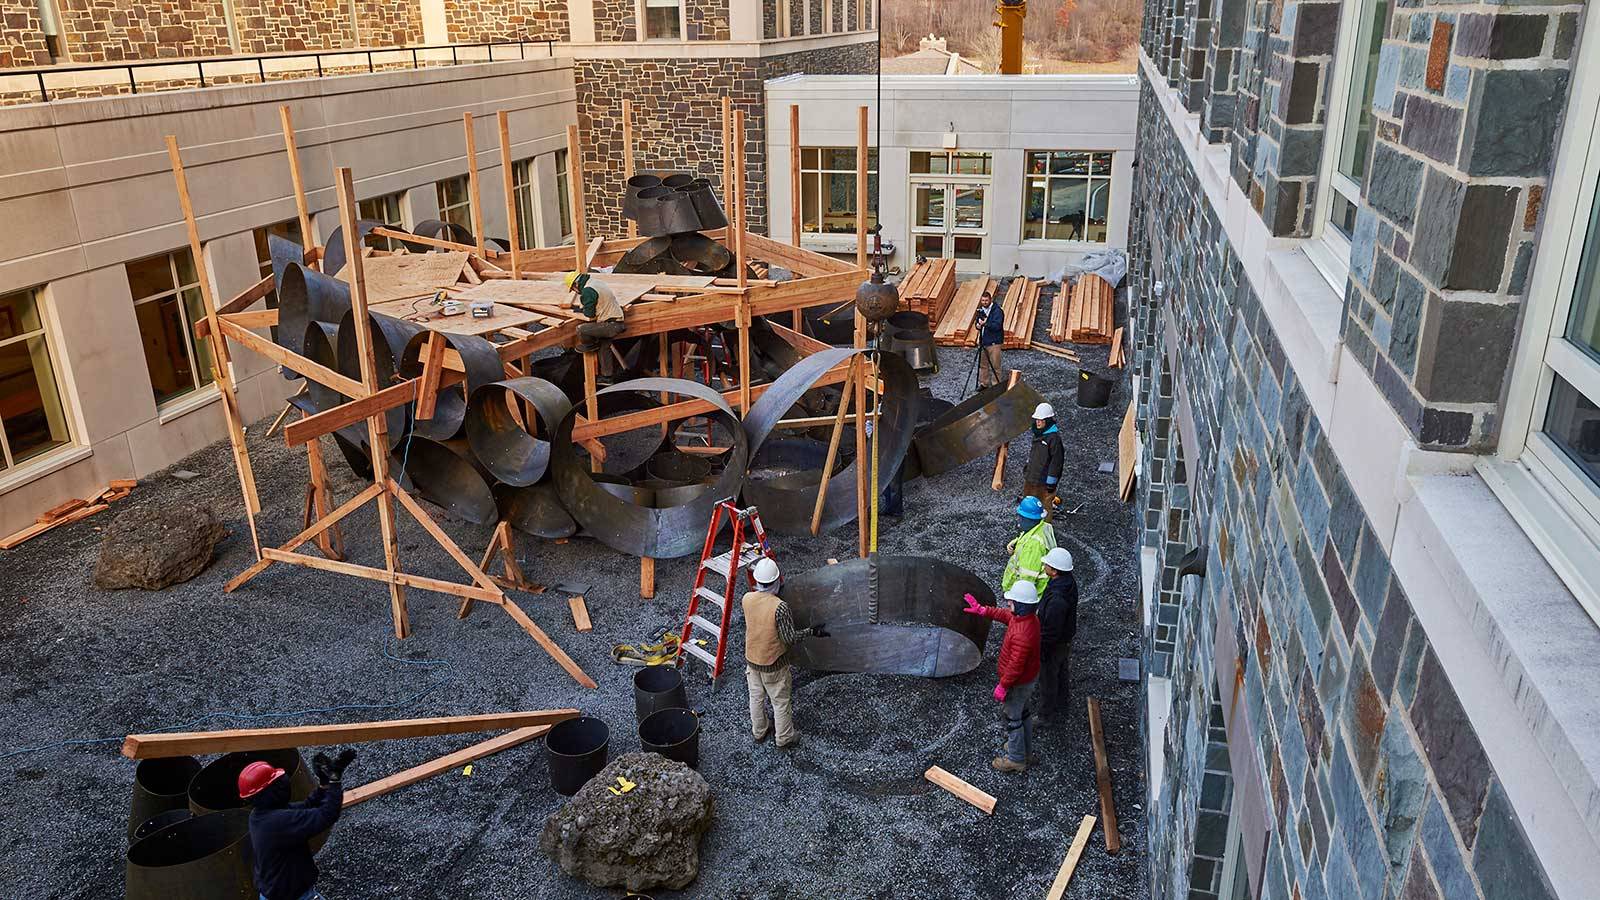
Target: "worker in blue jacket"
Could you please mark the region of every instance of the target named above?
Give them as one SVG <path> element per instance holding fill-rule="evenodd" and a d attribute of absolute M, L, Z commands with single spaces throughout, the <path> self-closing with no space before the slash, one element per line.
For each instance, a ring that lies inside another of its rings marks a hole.
<path fill-rule="evenodd" d="M 974 323 L 978 330 L 979 362 L 978 384 L 980 389 L 993 385 L 1004 383 L 1001 374 L 1001 356 L 1004 337 L 1004 314 L 1002 308 L 993 302 L 993 293 L 985 289 L 976 313 Z"/>
<path fill-rule="evenodd" d="M 254 861 L 254 881 L 261 900 L 325 900 L 315 885 L 320 873 L 313 858 L 311 840 L 330 829 L 340 816 L 343 803 L 342 774 L 356 754 L 348 749 L 331 759 L 319 751 L 312 766 L 320 786 L 303 802 L 290 802 L 290 779 L 285 770 L 261 761 L 251 762 L 239 773 L 238 784 L 240 796 L 251 808 L 248 826 Z"/>

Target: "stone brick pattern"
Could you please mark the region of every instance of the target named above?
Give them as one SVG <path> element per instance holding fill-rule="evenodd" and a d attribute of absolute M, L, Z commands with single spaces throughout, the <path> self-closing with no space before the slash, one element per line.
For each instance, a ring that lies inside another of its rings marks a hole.
<path fill-rule="evenodd" d="M 638 39 L 638 24 L 636 20 L 636 0 L 594 0 L 593 7 L 594 28 L 596 41 L 609 42 L 634 41 Z"/>
<path fill-rule="evenodd" d="M 355 0 L 359 46 L 397 46 L 423 43 L 423 35 L 420 3 L 389 0 Z"/>
<path fill-rule="evenodd" d="M 685 0 L 686 36 L 687 40 L 707 40 L 726 41 L 731 39 L 731 29 L 728 0 Z"/>
<path fill-rule="evenodd" d="M 836 32 L 842 31 L 844 27 L 844 15 L 843 10 L 846 0 L 833 0 L 831 7 L 831 22 L 830 27 L 831 31 Z"/>
<path fill-rule="evenodd" d="M 1212 20 L 1214 0 L 1187 0 L 1185 16 L 1183 21 L 1185 50 L 1178 62 L 1179 69 L 1178 88 L 1186 109 L 1192 112 L 1200 112 L 1205 102 L 1207 85 L 1206 74 L 1206 62 L 1211 41 Z"/>
<path fill-rule="evenodd" d="M 778 36 L 777 24 L 778 20 L 778 0 L 763 0 L 763 36 L 768 39 L 772 39 Z"/>
<path fill-rule="evenodd" d="M 1211 889 L 1194 881 L 1209 857 L 1207 786 L 1217 665 L 1214 636 L 1219 623 L 1238 647 L 1237 712 L 1248 720 L 1250 760 L 1231 759 L 1233 777 L 1254 772 L 1267 826 L 1260 897 L 1318 900 L 1398 898 L 1409 900 L 1546 900 L 1554 895 L 1518 821 L 1533 810 L 1514 810 L 1423 630 L 1284 350 L 1149 82 L 1143 78 L 1132 243 L 1136 372 L 1158 374 L 1144 383 L 1140 421 L 1161 408 L 1165 360 L 1173 358 L 1171 394 L 1193 417 L 1196 446 L 1186 448 L 1191 539 L 1154 543 L 1165 567 L 1173 547 L 1199 543 L 1208 548 L 1206 577 L 1184 579 L 1172 646 L 1172 708 L 1166 733 L 1148 738 L 1166 758 L 1165 777 L 1150 813 L 1152 897 L 1179 900 Z M 1144 472 L 1174 465 L 1178 444 L 1146 432 Z M 1159 278 L 1167 288 L 1159 299 L 1148 287 Z"/>
<path fill-rule="evenodd" d="M 233 52 L 221 0 L 174 0 L 170 2 L 133 4 L 111 0 L 61 0 L 58 4 L 62 36 L 68 56 L 74 63 L 171 58 L 228 54 Z"/>
<path fill-rule="evenodd" d="M 448 37 L 451 42 L 474 42 L 516 40 L 520 39 L 565 41 L 570 39 L 569 20 L 565 0 L 446 0 L 445 7 Z"/>
<path fill-rule="evenodd" d="M 789 9 L 789 30 L 790 36 L 799 36 L 805 34 L 806 20 L 805 0 L 790 0 Z"/>
<path fill-rule="evenodd" d="M 1208 140 L 1215 142 L 1228 142 L 1236 111 L 1238 72 L 1234 62 L 1241 49 L 1250 0 L 1214 0 L 1216 8 L 1210 30 L 1210 45 L 1206 52 L 1202 78 L 1201 126 Z"/>
<path fill-rule="evenodd" d="M 1374 102 L 1375 146 L 1354 231 L 1344 333 L 1347 344 L 1422 445 L 1481 452 L 1496 441 L 1499 403 L 1527 287 L 1537 225 L 1554 158 L 1557 129 L 1564 110 L 1580 4 L 1466 12 L 1441 4 L 1397 7 L 1380 53 Z"/>
<path fill-rule="evenodd" d="M 32 3 L 6 2 L 0 9 L 0 68 L 14 68 L 49 65 L 51 61 L 36 8 Z"/>
<path fill-rule="evenodd" d="M 807 14 L 809 23 L 808 34 L 823 34 L 823 6 L 824 0 L 804 0 L 809 8 Z"/>
<path fill-rule="evenodd" d="M 634 108 L 635 162 L 637 169 L 687 171 L 711 179 L 724 203 L 721 98 L 728 95 L 746 114 L 747 130 L 745 152 L 749 224 L 752 231 L 765 233 L 767 171 L 763 81 L 791 74 L 843 74 L 871 72 L 876 61 L 876 43 L 824 48 L 768 58 L 718 58 L 687 60 L 578 60 L 576 71 L 588 233 L 621 235 L 626 227 L 620 213 L 622 186 L 620 160 L 622 156 L 621 101 L 624 96 L 656 98 L 647 106 Z"/>

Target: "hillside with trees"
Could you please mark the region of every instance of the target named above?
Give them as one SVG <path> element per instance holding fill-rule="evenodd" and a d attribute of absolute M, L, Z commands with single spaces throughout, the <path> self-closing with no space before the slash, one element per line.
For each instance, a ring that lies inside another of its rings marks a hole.
<path fill-rule="evenodd" d="M 1133 71 L 1143 5 L 1136 0 L 1029 0 L 1025 29 L 1025 56 L 1031 71 L 1050 72 L 1079 71 Z M 882 13 L 881 33 L 883 54 L 887 58 L 917 51 L 919 39 L 930 34 L 947 39 L 949 50 L 978 61 L 988 72 L 995 68 L 999 46 L 998 30 L 993 26 L 995 0 L 880 0 Z"/>

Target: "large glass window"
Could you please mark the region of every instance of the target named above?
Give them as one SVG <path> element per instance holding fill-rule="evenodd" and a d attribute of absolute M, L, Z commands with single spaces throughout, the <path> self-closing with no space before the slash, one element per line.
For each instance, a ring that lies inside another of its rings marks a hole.
<path fill-rule="evenodd" d="M 1600 375 L 1600 193 L 1592 204 L 1576 281 L 1564 325 L 1564 337 L 1544 361 L 1553 370 L 1543 426 L 1544 433 L 1600 491 Z M 1563 323 L 1557 321 L 1555 330 L 1561 333 Z"/>
<path fill-rule="evenodd" d="M 153 392 L 158 405 L 171 401 L 214 381 L 209 343 L 196 338 L 192 325 L 205 316 L 198 275 L 189 249 L 180 250 L 125 265 Z"/>
<path fill-rule="evenodd" d="M 557 199 L 563 239 L 567 239 L 573 235 L 574 226 L 569 181 L 569 151 L 559 148 L 555 153 Z"/>
<path fill-rule="evenodd" d="M 403 228 L 402 196 L 400 192 L 390 194 L 358 201 L 357 206 L 358 218 L 377 221 L 393 228 Z M 399 242 L 389 238 L 369 234 L 365 243 L 376 249 L 393 250 L 400 246 Z"/>
<path fill-rule="evenodd" d="M 0 295 L 0 471 L 6 469 L 71 441 L 61 396 L 57 385 L 36 291 L 31 289 Z"/>
<path fill-rule="evenodd" d="M 1028 151 L 1025 165 L 1023 238 L 1103 243 L 1106 239 L 1111 190 L 1112 153 L 1081 151 Z"/>
<path fill-rule="evenodd" d="M 910 174 L 928 174 L 991 175 L 991 153 L 955 151 L 912 151 L 910 155 Z"/>
<path fill-rule="evenodd" d="M 644 12 L 644 36 L 646 40 L 677 40 L 682 38 L 681 21 L 681 0 L 643 0 Z"/>
<path fill-rule="evenodd" d="M 844 233 L 853 234 L 857 231 L 856 208 L 857 181 L 856 148 L 824 147 L 820 148 L 801 148 L 801 195 L 802 233 Z M 868 196 L 878 196 L 878 152 L 870 148 L 868 155 Z M 868 209 L 866 216 L 866 227 L 870 229 L 877 225 L 876 213 Z"/>
<path fill-rule="evenodd" d="M 519 242 L 523 250 L 537 246 L 537 220 L 533 185 L 535 168 L 533 159 L 529 158 L 512 163 L 512 186 Z"/>
<path fill-rule="evenodd" d="M 1343 88 L 1345 103 L 1341 120 L 1333 135 L 1335 156 L 1331 184 L 1329 223 L 1348 239 L 1353 232 L 1356 214 L 1371 152 L 1375 128 L 1372 108 L 1380 51 L 1387 26 L 1389 6 L 1388 0 L 1362 0 L 1354 36 L 1353 57 L 1344 70 L 1350 73 L 1350 80 Z"/>
<path fill-rule="evenodd" d="M 460 226 L 471 233 L 473 229 L 468 176 L 464 174 L 436 182 L 436 191 L 440 220 Z"/>
<path fill-rule="evenodd" d="M 304 247 L 304 243 L 298 220 L 297 219 L 255 229 L 253 233 L 255 252 L 258 262 L 259 277 L 266 277 L 273 273 L 269 236 L 275 236 Z M 268 293 L 266 305 L 270 308 L 277 305 L 274 291 Z"/>

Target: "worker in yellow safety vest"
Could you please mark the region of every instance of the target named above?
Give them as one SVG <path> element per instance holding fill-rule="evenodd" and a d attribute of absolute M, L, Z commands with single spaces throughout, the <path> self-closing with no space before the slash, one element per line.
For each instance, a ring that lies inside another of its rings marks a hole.
<path fill-rule="evenodd" d="M 1044 556 L 1057 545 L 1053 527 L 1046 521 L 1043 506 L 1037 497 L 1030 495 L 1023 497 L 1017 508 L 1021 533 L 1007 544 L 1007 548 L 1011 555 L 1004 570 L 1001 584 L 1003 592 L 1020 580 L 1030 581 L 1041 594 L 1049 581 L 1043 566 Z"/>

